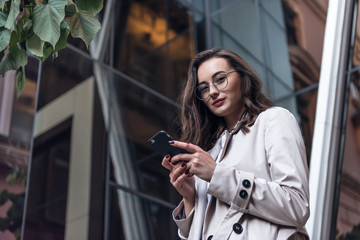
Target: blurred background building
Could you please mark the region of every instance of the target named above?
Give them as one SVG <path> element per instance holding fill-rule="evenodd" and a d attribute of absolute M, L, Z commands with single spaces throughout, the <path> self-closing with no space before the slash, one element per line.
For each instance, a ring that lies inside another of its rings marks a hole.
<path fill-rule="evenodd" d="M 315 114 L 328 109 L 328 104 L 317 105 L 320 74 L 322 67 L 324 38 L 329 4 L 328 0 L 122 0 L 106 0 L 99 16 L 103 28 L 88 50 L 80 40 L 69 38 L 69 45 L 59 53 L 58 58 L 42 62 L 32 57 L 26 67 L 27 85 L 21 97 L 15 100 L 14 75 L 8 72 L 0 82 L 0 229 L 0 238 L 10 240 L 22 233 L 21 237 L 26 240 L 57 239 L 130 239 L 177 239 L 177 229 L 171 218 L 171 212 L 180 199 L 168 180 L 168 171 L 161 166 L 161 157 L 147 144 L 147 139 L 163 128 L 176 138 L 180 135 L 177 115 L 180 109 L 178 101 L 186 79 L 188 63 L 197 52 L 212 47 L 224 47 L 236 52 L 251 64 L 264 82 L 264 90 L 275 103 L 288 109 L 297 117 L 305 140 L 310 171 L 324 171 L 324 176 L 333 180 L 325 186 L 312 176 L 309 183 L 318 193 L 322 189 L 329 189 L 325 205 L 316 197 L 310 201 L 317 208 L 307 226 L 311 236 L 319 236 L 323 239 L 347 239 L 360 225 L 360 108 L 359 99 L 360 39 L 358 13 L 358 1 L 348 1 L 343 11 L 346 25 L 338 34 L 344 38 L 340 66 L 345 70 L 335 78 L 344 83 L 338 111 L 332 116 L 342 119 L 337 135 L 329 135 L 336 145 L 330 159 L 312 158 L 319 146 L 312 143 L 316 125 Z M 323 161 L 331 163 L 320 169 L 314 165 Z"/>

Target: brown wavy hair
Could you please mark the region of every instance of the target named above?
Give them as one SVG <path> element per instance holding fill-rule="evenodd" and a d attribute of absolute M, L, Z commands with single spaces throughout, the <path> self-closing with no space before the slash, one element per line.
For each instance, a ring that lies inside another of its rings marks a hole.
<path fill-rule="evenodd" d="M 249 132 L 249 128 L 253 125 L 258 115 L 263 111 L 275 105 L 270 99 L 261 92 L 262 87 L 262 83 L 257 75 L 250 65 L 242 58 L 235 53 L 226 49 L 220 48 L 216 48 L 203 51 L 197 54 L 191 62 L 189 66 L 187 82 L 181 100 L 182 109 L 181 110 L 180 119 L 182 126 L 182 141 L 193 143 L 208 151 L 215 143 L 222 133 L 226 128 L 226 123 L 223 117 L 219 117 L 213 114 L 202 101 L 197 98 L 194 93 L 198 83 L 198 79 L 197 74 L 199 66 L 204 62 L 212 58 L 222 58 L 226 60 L 230 66 L 234 68 L 240 76 L 242 80 L 242 92 L 240 92 L 244 106 L 244 111 L 241 117 L 240 130 L 245 134 Z"/>

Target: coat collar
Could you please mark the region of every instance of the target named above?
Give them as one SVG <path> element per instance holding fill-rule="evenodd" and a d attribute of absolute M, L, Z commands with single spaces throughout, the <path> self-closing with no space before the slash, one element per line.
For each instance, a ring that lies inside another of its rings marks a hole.
<path fill-rule="evenodd" d="M 229 133 L 231 135 L 236 134 L 240 129 L 241 125 L 241 121 L 239 120 L 236 124 L 234 128 L 231 130 L 230 131 L 226 130 L 225 131 Z"/>

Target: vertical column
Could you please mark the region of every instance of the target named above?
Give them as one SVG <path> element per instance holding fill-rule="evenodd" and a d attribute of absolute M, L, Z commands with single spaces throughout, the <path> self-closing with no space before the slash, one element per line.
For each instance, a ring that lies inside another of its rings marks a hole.
<path fill-rule="evenodd" d="M 93 106 L 94 92 L 94 84 L 95 82 L 93 78 L 90 78 L 80 84 L 71 91 L 72 92 L 73 116 L 73 121 L 71 139 L 71 147 L 69 173 L 68 193 L 66 219 L 65 234 L 65 240 L 70 240 L 75 239 L 82 240 L 91 239 L 91 236 L 87 236 L 89 232 L 90 210 L 91 173 L 92 147 Z"/>
<path fill-rule="evenodd" d="M 345 81 L 351 23 L 351 8 L 353 4 L 353 0 L 344 1 L 342 0 L 330 0 L 328 10 L 326 24 L 320 77 L 318 94 L 316 116 L 311 157 L 310 174 L 310 217 L 306 225 L 311 239 L 329 239 L 330 235 L 336 173 L 336 168 L 339 155 L 340 146 L 341 122 L 343 111 L 343 103 L 345 88 Z"/>
<path fill-rule="evenodd" d="M 15 72 L 13 71 L 8 71 L 4 76 L 4 77 L 0 79 L 0 135 L 2 135 L 8 137 L 10 136 L 10 131 L 12 115 L 14 99 L 15 87 Z"/>

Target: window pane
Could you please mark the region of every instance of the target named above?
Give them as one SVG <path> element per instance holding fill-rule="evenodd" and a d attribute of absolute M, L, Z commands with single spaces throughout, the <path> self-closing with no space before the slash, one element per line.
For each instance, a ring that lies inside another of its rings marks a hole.
<path fill-rule="evenodd" d="M 38 109 L 39 109 L 61 95 L 81 82 L 89 77 L 93 75 L 93 68 L 92 61 L 87 58 L 82 56 L 69 48 L 64 48 L 59 54 L 57 58 L 53 59 L 50 57 L 43 63 L 42 70 L 42 74 L 40 82 L 40 91 L 38 103 Z"/>
<path fill-rule="evenodd" d="M 187 64 L 190 60 L 193 53 L 193 41 L 190 32 L 192 25 L 192 16 L 180 5 L 175 1 L 167 1 L 167 7 L 165 7 L 163 0 L 154 0 L 150 1 L 127 1 L 116 4 L 120 11 L 116 13 L 116 19 L 123 28 L 117 27 L 115 33 L 115 51 L 114 55 L 115 63 L 115 67 L 140 82 L 148 86 L 162 94 L 175 100 L 177 96 L 178 86 L 177 79 L 186 75 L 186 71 L 181 66 L 171 70 L 170 62 L 181 60 L 180 64 Z M 169 44 L 172 46 L 176 45 L 177 54 L 172 54 L 174 51 L 170 49 Z M 178 78 L 170 78 L 174 71 Z M 175 71 L 179 68 L 182 71 Z"/>
<path fill-rule="evenodd" d="M 175 138 L 178 138 L 178 128 L 175 122 L 176 116 L 179 110 L 178 106 L 169 99 L 163 99 L 161 95 L 152 93 L 132 84 L 125 79 L 115 75 L 113 93 L 114 95 L 112 116 L 113 122 L 111 131 L 113 135 L 111 139 L 116 145 L 110 144 L 115 147 L 110 150 L 113 161 L 113 170 L 114 180 L 117 184 L 145 192 L 150 195 L 169 201 L 175 202 L 180 199 L 174 200 L 175 193 L 168 180 L 168 171 L 161 166 L 162 157 L 148 144 L 148 139 L 162 129 L 166 131 Z"/>
<path fill-rule="evenodd" d="M 27 213 L 25 226 L 24 239 L 32 240 L 53 239 L 64 239 L 67 201 L 70 152 L 71 120 L 67 120 L 56 127 L 39 136 L 35 141 L 31 170 L 31 182 L 28 189 L 27 202 Z"/>
<path fill-rule="evenodd" d="M 160 240 L 178 239 L 177 234 L 177 228 L 171 216 L 172 209 L 171 208 L 126 192 L 121 190 L 113 190 L 111 202 L 112 202 L 111 210 L 110 229 L 109 234 L 110 236 L 110 240 L 127 239 L 137 239 Z"/>

